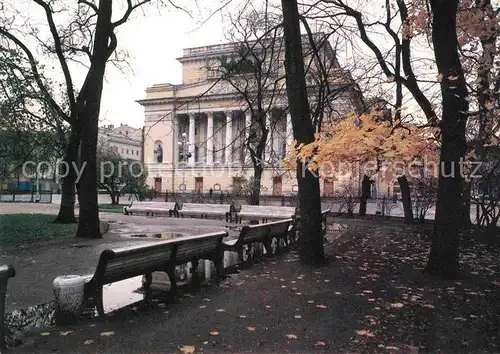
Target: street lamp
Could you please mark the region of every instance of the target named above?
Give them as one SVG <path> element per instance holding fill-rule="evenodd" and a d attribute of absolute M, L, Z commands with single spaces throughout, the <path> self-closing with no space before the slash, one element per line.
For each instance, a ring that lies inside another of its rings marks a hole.
<path fill-rule="evenodd" d="M 181 147 L 181 157 L 180 161 L 185 162 L 183 163 L 182 174 L 182 193 L 184 193 L 186 187 L 185 182 L 185 168 L 187 160 L 192 156 L 190 152 L 188 150 L 187 152 L 188 144 L 188 137 L 186 133 L 185 132 L 181 134 L 181 141 L 178 142 L 178 146 Z"/>

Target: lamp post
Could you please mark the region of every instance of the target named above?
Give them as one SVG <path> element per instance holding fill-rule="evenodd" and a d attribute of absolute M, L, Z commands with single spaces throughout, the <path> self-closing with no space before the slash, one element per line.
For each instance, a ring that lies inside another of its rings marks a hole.
<path fill-rule="evenodd" d="M 186 133 L 185 132 L 181 134 L 181 141 L 178 142 L 178 146 L 182 147 L 181 148 L 181 161 L 183 162 L 182 171 L 182 192 L 184 195 L 185 187 L 186 189 L 185 180 L 185 168 L 187 160 L 191 157 L 191 153 L 187 151 L 188 143 L 188 137 Z"/>

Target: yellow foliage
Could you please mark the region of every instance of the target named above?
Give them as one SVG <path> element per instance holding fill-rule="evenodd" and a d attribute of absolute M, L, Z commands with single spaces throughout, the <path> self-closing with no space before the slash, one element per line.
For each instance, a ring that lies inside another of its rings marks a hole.
<path fill-rule="evenodd" d="M 298 161 L 307 162 L 309 167 L 313 170 L 321 169 L 324 173 L 333 165 L 345 163 L 356 163 L 365 164 L 371 162 L 382 162 L 410 164 L 417 158 L 423 159 L 428 163 L 435 163 L 439 161 L 439 153 L 435 139 L 437 131 L 435 128 L 419 128 L 413 124 L 405 125 L 398 121 L 393 127 L 388 120 L 383 120 L 380 111 L 375 110 L 357 117 L 352 115 L 340 122 L 330 131 L 315 134 L 315 141 L 309 144 L 301 144 L 297 147 L 291 149 L 284 162 L 287 167 L 294 167 Z M 327 161 L 331 165 L 327 168 L 323 167 Z M 296 146 L 295 142 L 292 147 Z"/>

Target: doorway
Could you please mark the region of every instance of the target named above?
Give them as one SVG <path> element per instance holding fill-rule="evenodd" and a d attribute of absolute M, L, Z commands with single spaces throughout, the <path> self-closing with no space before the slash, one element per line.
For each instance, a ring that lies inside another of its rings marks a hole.
<path fill-rule="evenodd" d="M 332 178 L 328 178 L 324 180 L 323 191 L 323 196 L 329 197 L 327 196 L 333 196 L 334 190 L 334 181 Z"/>
<path fill-rule="evenodd" d="M 155 189 L 156 193 L 161 193 L 162 189 L 162 179 L 157 177 L 154 181 L 155 185 Z"/>
<path fill-rule="evenodd" d="M 203 177 L 195 177 L 195 191 L 200 192 L 200 194 L 203 190 Z"/>
<path fill-rule="evenodd" d="M 282 195 L 282 177 L 280 176 L 276 176 L 278 177 L 273 177 L 273 195 Z"/>

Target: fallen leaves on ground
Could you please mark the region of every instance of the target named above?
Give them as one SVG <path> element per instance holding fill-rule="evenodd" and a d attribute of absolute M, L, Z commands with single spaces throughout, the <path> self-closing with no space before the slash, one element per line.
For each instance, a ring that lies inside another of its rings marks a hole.
<path fill-rule="evenodd" d="M 61 331 L 60 334 L 62 336 L 66 336 L 73 333 L 73 331 Z"/>
<path fill-rule="evenodd" d="M 316 346 L 326 346 L 326 343 L 322 341 L 318 341 L 313 345 Z"/>
<path fill-rule="evenodd" d="M 213 331 L 208 333 L 213 336 L 218 336 L 219 334 L 219 332 L 217 331 Z"/>
<path fill-rule="evenodd" d="M 356 330 L 356 334 L 360 335 L 361 336 L 373 337 L 375 336 L 371 331 L 367 330 Z"/>
<path fill-rule="evenodd" d="M 83 342 L 85 345 L 89 345 L 94 343 L 94 340 L 90 339 L 86 340 Z"/>
<path fill-rule="evenodd" d="M 327 308 L 327 305 L 322 304 L 319 304 L 315 306 L 318 308 L 325 309 Z"/>
<path fill-rule="evenodd" d="M 41 331 L 40 336 L 49 336 L 50 334 L 50 332 L 42 332 Z"/>
<path fill-rule="evenodd" d="M 108 332 L 103 332 L 99 335 L 104 336 L 111 336 L 115 334 L 115 332 L 111 331 L 106 331 Z"/>
<path fill-rule="evenodd" d="M 189 345 L 184 345 L 178 349 L 184 354 L 194 354 L 195 352 L 195 346 Z"/>
<path fill-rule="evenodd" d="M 297 336 L 294 334 L 286 334 L 287 339 L 297 339 Z"/>
<path fill-rule="evenodd" d="M 398 302 L 399 303 L 392 303 L 391 302 L 390 307 L 395 308 L 401 308 L 405 306 L 403 304 Z"/>
<path fill-rule="evenodd" d="M 294 318 L 299 319 L 303 318 L 300 316 L 302 315 L 298 315 L 298 314 L 294 316 Z"/>
<path fill-rule="evenodd" d="M 256 330 L 256 327 L 246 327 L 248 331 L 251 331 L 252 332 Z"/>
<path fill-rule="evenodd" d="M 216 312 L 225 312 L 225 309 L 216 309 Z"/>

